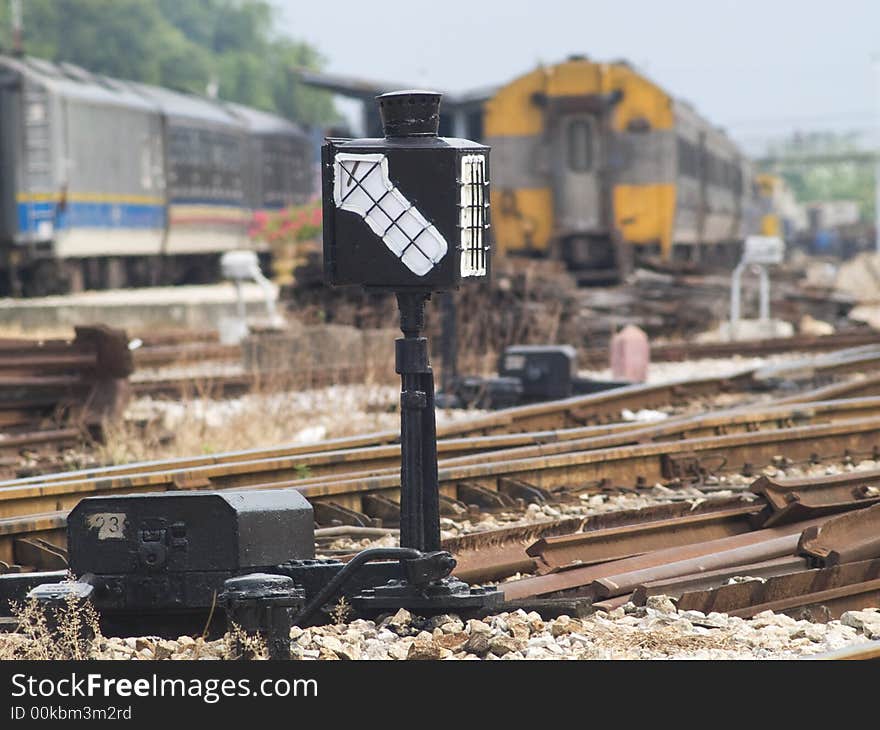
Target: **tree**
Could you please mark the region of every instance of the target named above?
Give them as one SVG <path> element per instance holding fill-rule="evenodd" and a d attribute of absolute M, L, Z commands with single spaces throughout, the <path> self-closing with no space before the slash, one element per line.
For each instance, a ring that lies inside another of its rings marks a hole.
<path fill-rule="evenodd" d="M 874 220 L 875 192 L 875 173 L 873 159 L 865 153 L 864 146 L 857 133 L 814 132 L 794 134 L 788 139 L 768 149 L 768 156 L 776 161 L 770 167 L 782 175 L 800 203 L 807 203 L 821 201 L 846 200 L 858 201 L 862 219 L 868 221 Z"/>
<path fill-rule="evenodd" d="M 163 86 L 203 95 L 215 84 L 220 98 L 274 111 L 303 124 L 325 124 L 337 119 L 329 94 L 302 86 L 291 71 L 295 67 L 319 68 L 324 60 L 312 46 L 275 33 L 276 10 L 265 0 L 29 0 L 23 3 L 25 49 L 28 55 L 79 65 L 91 71 L 115 77 Z M 7 30 L 5 46 L 12 44 L 8 2 L 0 0 L 0 24 Z"/>

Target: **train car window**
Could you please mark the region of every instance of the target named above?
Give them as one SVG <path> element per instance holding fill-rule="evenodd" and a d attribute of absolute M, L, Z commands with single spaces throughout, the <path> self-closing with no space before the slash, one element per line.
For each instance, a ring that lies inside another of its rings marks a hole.
<path fill-rule="evenodd" d="M 685 138 L 679 137 L 677 139 L 677 151 L 679 175 L 685 177 L 690 177 L 692 174 L 689 145 Z"/>
<path fill-rule="evenodd" d="M 567 130 L 568 163 L 571 170 L 577 172 L 588 172 L 592 166 L 592 130 L 591 125 L 586 119 L 574 119 L 569 122 Z"/>

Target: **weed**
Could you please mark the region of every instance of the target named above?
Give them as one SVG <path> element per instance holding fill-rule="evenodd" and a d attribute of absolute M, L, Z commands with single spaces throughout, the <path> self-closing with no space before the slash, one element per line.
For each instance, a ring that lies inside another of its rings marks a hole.
<path fill-rule="evenodd" d="M 102 639 L 97 612 L 89 601 L 80 601 L 71 594 L 66 600 L 65 604 L 55 609 L 45 609 L 34 600 L 29 600 L 23 604 L 11 603 L 11 611 L 18 624 L 17 630 L 8 634 L 0 634 L 0 660 L 17 659 L 44 660 L 80 660 L 96 658 Z"/>

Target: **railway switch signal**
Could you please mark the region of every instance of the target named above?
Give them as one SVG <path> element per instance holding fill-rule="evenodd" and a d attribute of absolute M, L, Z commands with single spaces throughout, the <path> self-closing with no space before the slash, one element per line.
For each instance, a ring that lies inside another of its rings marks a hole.
<path fill-rule="evenodd" d="M 410 90 L 387 93 L 377 97 L 385 137 L 381 139 L 327 139 L 322 151 L 322 179 L 324 199 L 324 259 L 326 280 L 332 286 L 355 285 L 396 294 L 403 337 L 396 340 L 396 371 L 401 375 L 401 547 L 415 549 L 428 557 L 433 570 L 419 569 L 420 576 L 432 575 L 429 581 L 411 578 L 403 584 L 385 585 L 362 592 L 360 604 L 425 608 L 423 597 L 431 595 L 430 605 L 455 604 L 460 600 L 486 605 L 501 598 L 497 591 L 474 593 L 468 586 L 448 576 L 455 562 L 440 547 L 434 384 L 425 336 L 425 304 L 433 293 L 454 290 L 464 281 L 487 279 L 489 271 L 488 147 L 472 141 L 438 137 L 440 93 Z"/>

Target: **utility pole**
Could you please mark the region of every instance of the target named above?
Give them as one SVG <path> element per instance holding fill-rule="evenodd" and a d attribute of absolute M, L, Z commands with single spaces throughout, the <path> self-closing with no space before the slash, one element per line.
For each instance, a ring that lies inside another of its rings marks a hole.
<path fill-rule="evenodd" d="M 10 0 L 10 4 L 12 32 L 12 51 L 14 56 L 23 56 L 23 21 L 22 4 L 21 0 Z"/>
<path fill-rule="evenodd" d="M 873 66 L 875 81 L 875 88 L 874 92 L 877 118 L 877 128 L 876 130 L 877 138 L 875 142 L 878 152 L 875 158 L 875 240 L 876 252 L 880 254 L 880 53 L 875 53 L 873 57 Z"/>

